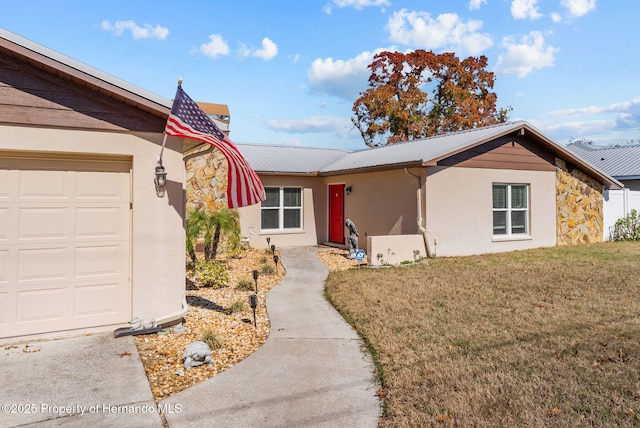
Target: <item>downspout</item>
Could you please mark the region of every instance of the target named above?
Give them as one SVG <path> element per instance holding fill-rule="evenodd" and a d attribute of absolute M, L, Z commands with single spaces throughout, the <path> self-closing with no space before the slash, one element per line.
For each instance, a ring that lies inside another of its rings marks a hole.
<path fill-rule="evenodd" d="M 427 231 L 425 225 L 423 225 L 422 211 L 421 196 L 421 189 L 422 185 L 420 176 L 415 174 L 411 173 L 407 167 L 403 168 L 407 174 L 415 177 L 418 179 L 417 200 L 417 221 L 418 231 L 422 234 L 424 242 L 426 254 L 429 258 L 434 258 L 436 255 L 435 251 L 432 245 Z"/>

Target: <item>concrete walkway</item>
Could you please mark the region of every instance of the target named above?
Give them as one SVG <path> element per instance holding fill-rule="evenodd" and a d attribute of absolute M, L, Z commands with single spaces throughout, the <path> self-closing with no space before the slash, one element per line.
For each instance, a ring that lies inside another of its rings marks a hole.
<path fill-rule="evenodd" d="M 268 340 L 260 349 L 237 365 L 215 377 L 164 400 L 159 405 L 179 411 L 165 414 L 171 427 L 320 427 L 377 427 L 381 404 L 376 395 L 377 387 L 370 358 L 365 355 L 360 338 L 323 297 L 327 269 L 317 256 L 319 247 L 279 248 L 287 273 L 283 281 L 268 293 L 267 306 L 271 323 L 271 330 Z"/>

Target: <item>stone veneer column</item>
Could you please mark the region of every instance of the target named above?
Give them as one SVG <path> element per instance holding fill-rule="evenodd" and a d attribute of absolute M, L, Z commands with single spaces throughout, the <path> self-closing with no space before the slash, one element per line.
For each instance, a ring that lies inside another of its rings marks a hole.
<path fill-rule="evenodd" d="M 603 185 L 577 169 L 570 169 L 564 161 L 556 158 L 556 197 L 557 219 L 557 245 L 570 245 L 599 242 L 603 241 Z"/>
<path fill-rule="evenodd" d="M 218 150 L 214 149 L 213 151 L 187 160 L 185 165 L 186 171 L 185 188 L 186 186 L 186 208 L 187 212 L 196 209 L 218 210 L 227 206 L 226 191 L 228 164 L 222 153 Z M 203 151 L 209 147 L 203 147 Z"/>

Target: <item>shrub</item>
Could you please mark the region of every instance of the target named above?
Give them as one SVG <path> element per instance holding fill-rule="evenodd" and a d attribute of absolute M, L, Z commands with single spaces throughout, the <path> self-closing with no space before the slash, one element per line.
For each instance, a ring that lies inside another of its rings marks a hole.
<path fill-rule="evenodd" d="M 195 274 L 200 280 L 203 286 L 206 287 L 219 288 L 227 286 L 229 280 L 227 264 L 214 260 L 209 261 L 199 260 L 195 265 Z"/>
<path fill-rule="evenodd" d="M 615 241 L 623 241 L 627 240 L 636 241 L 640 240 L 640 218 L 636 209 L 632 209 L 629 215 L 618 219 L 612 229 L 611 234 L 611 238 Z"/>
<path fill-rule="evenodd" d="M 274 273 L 275 271 L 275 267 L 270 264 L 266 264 L 266 263 L 261 266 L 261 273 L 266 275 L 270 275 Z"/>
<path fill-rule="evenodd" d="M 254 283 L 253 281 L 249 279 L 244 278 L 239 280 L 236 288 L 241 291 L 253 291 L 254 287 Z"/>
<path fill-rule="evenodd" d="M 202 333 L 201 340 L 208 345 L 211 350 L 215 350 L 221 348 L 223 344 L 223 339 L 211 330 L 207 330 Z"/>
<path fill-rule="evenodd" d="M 230 309 L 231 313 L 234 313 L 243 312 L 245 308 L 245 301 L 243 300 L 235 300 L 231 305 Z"/>

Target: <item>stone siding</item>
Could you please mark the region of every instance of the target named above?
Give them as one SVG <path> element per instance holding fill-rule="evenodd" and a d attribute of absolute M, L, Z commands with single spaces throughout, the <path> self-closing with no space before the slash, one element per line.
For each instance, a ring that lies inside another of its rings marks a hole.
<path fill-rule="evenodd" d="M 186 172 L 185 186 L 186 188 L 186 208 L 187 212 L 197 209 L 204 209 L 215 211 L 227 206 L 226 189 L 228 167 L 227 162 L 222 153 L 215 149 L 211 152 L 188 159 L 185 164 Z M 203 147 L 203 151 L 210 147 Z"/>
<path fill-rule="evenodd" d="M 557 245 L 571 245 L 588 243 L 603 242 L 603 186 L 598 182 L 579 170 L 568 166 L 564 161 L 556 158 L 556 192 L 557 214 Z"/>

